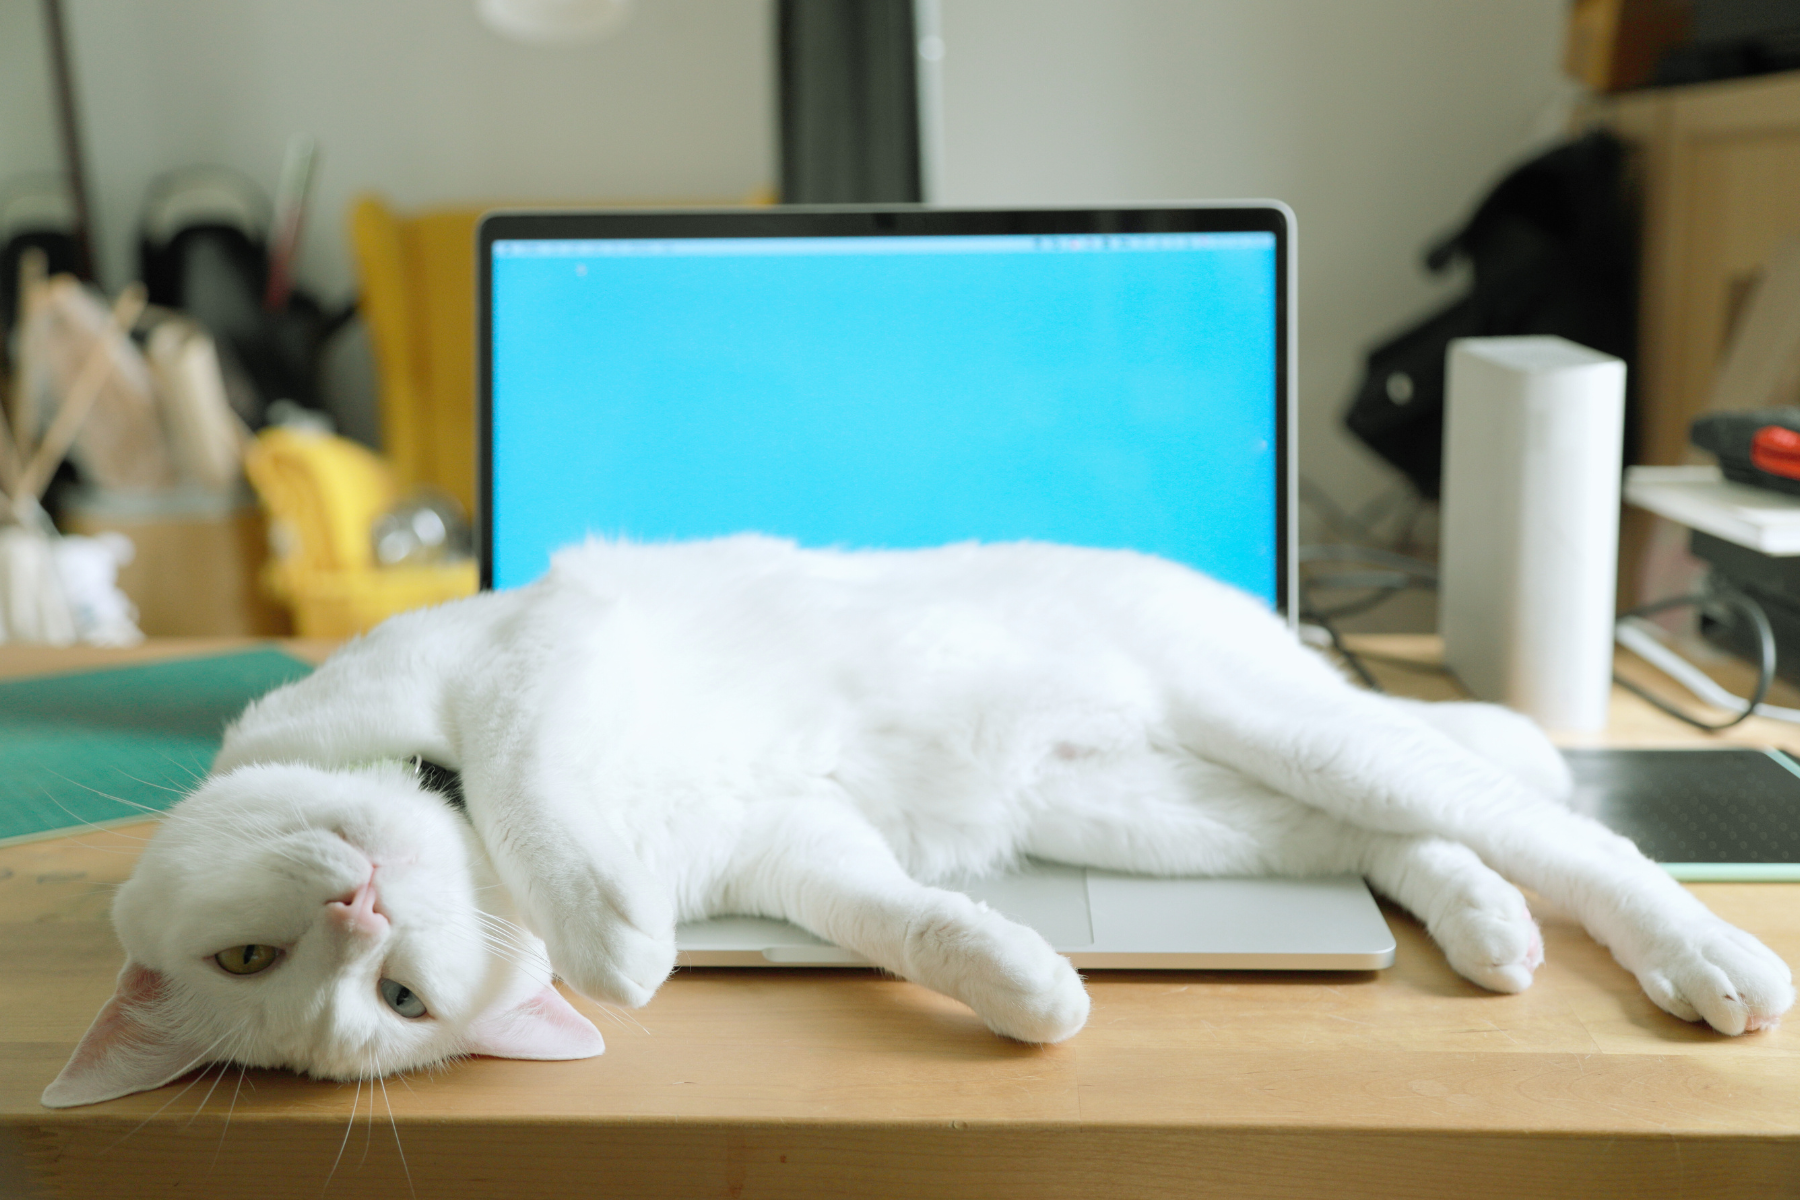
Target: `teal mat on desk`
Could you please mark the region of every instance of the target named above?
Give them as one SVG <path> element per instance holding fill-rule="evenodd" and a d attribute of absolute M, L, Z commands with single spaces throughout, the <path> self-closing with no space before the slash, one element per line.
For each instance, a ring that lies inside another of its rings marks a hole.
<path fill-rule="evenodd" d="M 145 817 L 144 808 L 161 811 L 179 799 L 208 770 L 226 726 L 257 696 L 309 673 L 312 667 L 278 650 L 262 648 L 225 655 L 169 660 L 111 669 L 0 682 L 0 844 L 79 826 Z"/>

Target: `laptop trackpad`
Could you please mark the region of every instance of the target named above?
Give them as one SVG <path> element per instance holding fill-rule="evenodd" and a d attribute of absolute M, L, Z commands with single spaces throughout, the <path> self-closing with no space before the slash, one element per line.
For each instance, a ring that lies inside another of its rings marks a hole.
<path fill-rule="evenodd" d="M 1082 968 L 1370 970 L 1392 964 L 1395 941 L 1362 879 L 1352 876 L 1317 879 L 1228 878 L 1194 879 L 1146 878 L 1029 859 L 1008 876 L 949 883 L 1013 920 L 1037 929 L 1053 946 Z M 676 932 L 681 966 L 867 966 L 867 960 L 786 922 L 758 917 L 725 916 L 681 926 Z"/>
<path fill-rule="evenodd" d="M 1083 867 L 1028 859 L 1018 869 L 1003 876 L 945 884 L 951 889 L 962 891 L 1010 919 L 1037 929 L 1056 949 L 1063 950 L 1091 945 L 1094 941 L 1089 896 L 1088 873 Z"/>
<path fill-rule="evenodd" d="M 1093 940 L 1085 869 L 1064 864 L 1027 860 L 1015 871 L 1004 876 L 946 883 L 947 887 L 967 893 L 1008 918 L 1039 930 L 1057 949 L 1088 946 Z M 744 916 L 723 916 L 681 925 L 677 932 L 679 965 L 704 966 L 782 965 L 789 966 L 867 966 L 867 960 L 854 952 L 837 947 L 792 924 L 774 919 Z"/>

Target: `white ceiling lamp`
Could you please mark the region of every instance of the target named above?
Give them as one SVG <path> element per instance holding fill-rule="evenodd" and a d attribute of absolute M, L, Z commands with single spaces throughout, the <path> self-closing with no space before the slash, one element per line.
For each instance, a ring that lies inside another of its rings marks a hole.
<path fill-rule="evenodd" d="M 631 14 L 634 0 L 477 0 L 477 12 L 492 30 L 515 41 L 544 46 L 570 45 L 594 41 L 608 35 L 624 24 Z"/>

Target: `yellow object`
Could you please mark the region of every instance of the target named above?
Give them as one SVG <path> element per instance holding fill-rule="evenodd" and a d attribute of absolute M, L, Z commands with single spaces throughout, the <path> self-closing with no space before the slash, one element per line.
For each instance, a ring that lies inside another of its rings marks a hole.
<path fill-rule="evenodd" d="M 475 289 L 475 231 L 483 208 L 447 209 L 399 217 L 381 199 L 365 195 L 354 203 L 350 220 L 361 285 L 360 309 L 368 327 L 379 376 L 382 446 L 404 488 L 430 484 L 450 494 L 470 513 L 475 511 L 476 458 Z"/>
<path fill-rule="evenodd" d="M 431 484 L 456 498 L 467 513 L 475 513 L 476 461 L 476 231 L 484 207 L 451 207 L 404 215 L 396 213 L 379 196 L 365 195 L 353 202 L 349 221 L 361 288 L 360 309 L 368 328 L 378 373 L 382 448 L 405 489 Z M 763 188 L 743 201 L 751 206 L 774 203 L 773 193 Z M 709 203 L 692 201 L 664 202 L 656 207 L 689 207 Z"/>
<path fill-rule="evenodd" d="M 379 567 L 374 561 L 370 533 L 375 519 L 398 499 L 402 491 L 389 464 L 357 443 L 330 435 L 276 427 L 259 434 L 245 456 L 245 470 L 269 514 L 276 554 L 264 568 L 263 579 L 268 590 L 293 609 L 297 633 L 307 637 L 346 637 L 365 631 L 392 614 L 475 593 L 478 587 L 477 567 L 473 560 L 440 565 Z"/>

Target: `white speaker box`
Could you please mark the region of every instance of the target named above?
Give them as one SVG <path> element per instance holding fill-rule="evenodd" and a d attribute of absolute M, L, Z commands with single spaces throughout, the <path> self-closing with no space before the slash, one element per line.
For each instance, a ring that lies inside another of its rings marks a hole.
<path fill-rule="evenodd" d="M 1448 665 L 1477 698 L 1509 705 L 1556 731 L 1604 730 L 1610 700 L 1625 374 L 1624 362 L 1560 338 L 1532 337 L 1458 339 L 1449 350 L 1443 465 L 1439 624 Z"/>

